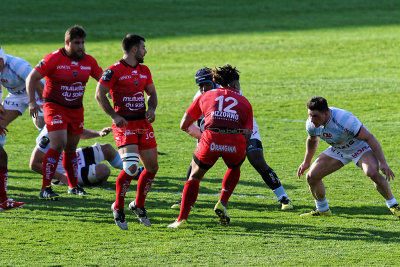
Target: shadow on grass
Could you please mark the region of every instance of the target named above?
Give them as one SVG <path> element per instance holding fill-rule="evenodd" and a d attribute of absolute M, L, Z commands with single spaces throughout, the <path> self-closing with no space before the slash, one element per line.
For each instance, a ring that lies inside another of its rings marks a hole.
<path fill-rule="evenodd" d="M 164 1 L 141 1 L 139 9 L 136 2 L 125 0 L 119 1 L 117 5 L 111 1 L 101 1 L 89 0 L 73 4 L 66 0 L 54 1 L 34 1 L 23 0 L 19 1 L 5 1 L 2 5 L 3 9 L 7 11 L 7 19 L 0 20 L 0 39 L 3 43 L 42 43 L 59 41 L 61 46 L 65 30 L 70 26 L 77 24 L 84 26 L 88 33 L 88 41 L 115 40 L 121 40 L 126 33 L 134 31 L 148 38 L 179 36 L 208 35 L 260 32 L 289 31 L 366 26 L 394 25 L 400 23 L 400 15 L 399 2 L 395 0 L 376 1 L 372 0 L 351 0 L 347 1 L 335 0 L 329 1 L 307 0 L 256 1 L 234 0 L 230 1 L 192 0 Z M 200 17 L 199 10 L 207 10 Z M 47 15 L 42 14 L 45 9 Z"/>

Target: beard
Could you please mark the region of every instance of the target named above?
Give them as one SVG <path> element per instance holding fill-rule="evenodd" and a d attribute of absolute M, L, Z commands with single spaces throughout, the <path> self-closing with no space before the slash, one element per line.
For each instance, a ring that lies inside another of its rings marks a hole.
<path fill-rule="evenodd" d="M 142 56 L 137 52 L 135 56 L 136 61 L 139 63 L 143 63 L 144 61 L 144 57 Z"/>
<path fill-rule="evenodd" d="M 69 52 L 69 56 L 73 59 L 77 61 L 81 60 L 83 59 L 85 55 L 85 51 L 84 50 L 74 51 L 70 50 L 72 51 L 67 51 Z"/>

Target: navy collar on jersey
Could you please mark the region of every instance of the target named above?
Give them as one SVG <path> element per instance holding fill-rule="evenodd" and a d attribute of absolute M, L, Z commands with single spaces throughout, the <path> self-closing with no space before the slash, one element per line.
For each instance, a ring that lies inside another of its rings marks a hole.
<path fill-rule="evenodd" d="M 133 66 L 129 64 L 123 59 L 120 60 L 120 61 L 123 65 L 127 67 L 134 68 L 134 69 L 137 68 L 140 63 L 138 63 L 134 66 Z"/>

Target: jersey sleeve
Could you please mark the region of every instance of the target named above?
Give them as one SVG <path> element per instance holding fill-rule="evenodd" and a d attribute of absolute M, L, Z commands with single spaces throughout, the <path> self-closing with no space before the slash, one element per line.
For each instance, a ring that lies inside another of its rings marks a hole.
<path fill-rule="evenodd" d="M 19 78 L 25 81 L 30 72 L 31 72 L 32 68 L 29 62 L 24 59 L 20 58 L 12 58 L 15 59 L 10 62 L 10 67 L 15 73 Z"/>
<path fill-rule="evenodd" d="M 193 119 L 197 120 L 201 117 L 202 113 L 202 111 L 200 107 L 200 101 L 201 97 L 196 98 L 186 111 L 186 114 L 193 118 Z"/>
<path fill-rule="evenodd" d="M 146 86 L 149 85 L 150 85 L 154 83 L 152 79 L 152 75 L 149 68 L 146 66 L 144 66 L 144 72 L 145 72 L 147 77 L 146 82 Z"/>
<path fill-rule="evenodd" d="M 51 73 L 56 64 L 55 63 L 56 60 L 54 56 L 55 53 L 51 53 L 53 54 L 46 55 L 34 68 L 35 69 L 44 77 Z"/>
<path fill-rule="evenodd" d="M 111 89 L 113 88 L 115 83 L 117 79 L 117 75 L 116 70 L 113 65 L 104 71 L 99 81 L 99 83 L 100 83 Z"/>
<path fill-rule="evenodd" d="M 356 137 L 359 133 L 363 125 L 359 119 L 357 117 L 350 113 L 348 119 L 344 125 L 345 131 L 347 131 L 351 136 Z"/>
<path fill-rule="evenodd" d="M 305 127 L 307 132 L 309 136 L 317 136 L 316 129 L 314 125 L 312 124 L 310 119 L 308 118 L 306 122 L 306 126 Z"/>
<path fill-rule="evenodd" d="M 94 79 L 98 79 L 101 75 L 103 71 L 102 70 L 102 69 L 98 64 L 95 58 L 91 57 L 91 72 L 90 76 L 94 78 Z"/>

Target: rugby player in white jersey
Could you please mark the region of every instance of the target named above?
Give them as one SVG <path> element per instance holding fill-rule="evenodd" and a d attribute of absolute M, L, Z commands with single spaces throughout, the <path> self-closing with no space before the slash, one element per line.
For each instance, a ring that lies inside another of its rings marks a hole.
<path fill-rule="evenodd" d="M 285 191 L 278 177 L 274 171 L 266 162 L 263 153 L 263 148 L 258 125 L 253 117 L 253 127 L 252 134 L 249 141 L 247 143 L 246 154 L 249 161 L 254 168 L 260 175 L 269 188 L 273 191 L 281 205 L 281 210 L 288 210 L 293 209 L 293 205 Z M 210 69 L 206 68 L 202 68 L 197 71 L 195 77 L 195 81 L 199 89 L 195 95 L 193 101 L 203 93 L 218 86 L 213 81 L 212 75 Z M 200 139 L 204 121 L 202 116 L 197 122 L 197 128 L 195 124 L 189 126 L 188 133 L 197 139 Z M 180 209 L 181 203 L 181 199 L 180 199 L 170 207 L 174 209 Z M 187 181 L 191 172 L 191 166 L 190 164 L 187 174 Z M 239 94 L 242 94 L 241 89 Z"/>
<path fill-rule="evenodd" d="M 110 174 L 110 168 L 105 164 L 100 163 L 105 160 L 109 162 L 109 164 L 115 168 L 122 169 L 122 161 L 116 150 L 109 144 L 101 144 L 95 143 L 94 145 L 89 147 L 79 148 L 76 151 L 78 158 L 78 184 L 80 185 L 93 186 L 98 185 L 106 181 Z M 41 175 L 43 171 L 43 159 L 45 155 L 50 147 L 50 142 L 48 133 L 46 125 L 36 139 L 36 145 L 31 155 L 30 168 Z M 62 155 L 61 155 L 52 183 L 56 185 L 68 185 L 68 181 L 65 170 L 62 165 Z M 90 139 L 98 137 L 103 137 L 109 134 L 111 130 L 109 126 L 100 131 L 85 129 L 83 130 L 82 139 Z"/>
<path fill-rule="evenodd" d="M 32 69 L 31 65 L 24 59 L 5 54 L 3 49 L 0 45 L 0 101 L 2 98 L 2 94 L 1 85 L 8 91 L 8 95 L 4 100 L 3 104 L 5 111 L 4 117 L 1 120 L 2 125 L 5 127 L 19 116 L 23 114 L 28 107 L 28 99 L 25 81 Z M 44 87 L 44 80 L 40 80 L 35 85 L 36 97 L 37 102 L 41 105 L 41 100 L 39 96 L 42 92 Z M 32 119 L 39 130 L 43 128 L 44 122 L 43 113 L 39 113 L 37 117 Z"/>
<path fill-rule="evenodd" d="M 395 177 L 393 172 L 388 165 L 384 156 L 381 145 L 378 141 L 358 119 L 351 113 L 345 110 L 332 107 L 328 107 L 327 101 L 322 97 L 313 97 L 307 103 L 308 113 L 309 117 L 306 123 L 306 129 L 309 135 L 306 142 L 306 151 L 304 159 L 298 169 L 298 176 L 299 180 L 307 168 L 311 167 L 306 176 L 310 191 L 315 201 L 316 209 L 310 212 L 299 215 L 302 216 L 330 216 L 332 214 L 325 196 L 325 187 L 322 179 L 326 176 L 336 171 L 351 161 L 355 162 L 373 182 L 379 193 L 384 197 L 387 206 L 394 215 L 400 218 L 400 208 L 397 201 L 393 195 L 390 186 L 388 182 Z M 317 157 L 310 167 L 312 159 L 318 147 L 319 139 L 326 141 L 330 146 Z M 380 174 L 379 168 L 385 176 Z"/>

